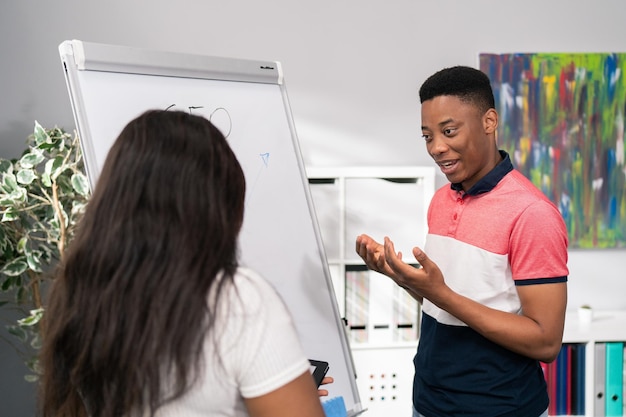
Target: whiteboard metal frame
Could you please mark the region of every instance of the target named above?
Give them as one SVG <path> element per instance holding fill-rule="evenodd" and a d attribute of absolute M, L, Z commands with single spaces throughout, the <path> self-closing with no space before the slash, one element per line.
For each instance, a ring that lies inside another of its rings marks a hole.
<path fill-rule="evenodd" d="M 95 151 L 92 145 L 92 132 L 89 126 L 78 76 L 78 71 L 98 71 L 157 76 L 272 84 L 279 85 L 287 118 L 309 212 L 313 222 L 316 241 L 325 276 L 326 284 L 332 298 L 331 303 L 344 356 L 347 360 L 346 365 L 348 373 L 354 377 L 349 380 L 355 407 L 347 410 L 350 417 L 358 415 L 365 411 L 362 407 L 355 379 L 356 375 L 352 354 L 336 300 L 328 263 L 323 251 L 322 239 L 314 209 L 303 160 L 284 82 L 282 68 L 278 61 L 263 61 L 196 55 L 86 42 L 78 40 L 69 40 L 61 43 L 59 49 L 71 105 L 78 131 L 85 160 L 85 164 L 91 187 L 95 186 L 98 174 Z"/>

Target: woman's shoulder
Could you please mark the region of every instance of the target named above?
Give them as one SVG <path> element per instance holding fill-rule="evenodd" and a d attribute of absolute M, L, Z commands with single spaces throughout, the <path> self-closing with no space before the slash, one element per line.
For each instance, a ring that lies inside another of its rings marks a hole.
<path fill-rule="evenodd" d="M 250 268 L 240 266 L 238 267 L 234 276 L 234 284 L 237 289 L 246 288 L 266 292 L 271 292 L 275 293 L 276 291 L 270 282 L 258 273 Z"/>
<path fill-rule="evenodd" d="M 249 311 L 258 309 L 261 305 L 270 305 L 283 304 L 280 295 L 271 283 L 257 272 L 249 268 L 239 266 L 234 275 L 232 283 L 228 291 L 230 295 L 229 297 L 231 301 L 238 301 L 241 303 L 234 303 L 241 305 L 244 310 Z"/>

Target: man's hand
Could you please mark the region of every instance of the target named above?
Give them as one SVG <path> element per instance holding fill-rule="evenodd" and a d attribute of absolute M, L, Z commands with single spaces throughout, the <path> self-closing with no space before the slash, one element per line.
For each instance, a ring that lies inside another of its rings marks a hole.
<path fill-rule="evenodd" d="M 383 245 L 379 243 L 369 236 L 365 234 L 357 236 L 356 243 L 356 251 L 363 260 L 368 268 L 372 270 L 388 276 L 395 280 L 394 273 L 385 260 L 385 250 Z"/>
<path fill-rule="evenodd" d="M 402 274 L 408 274 L 417 269 L 410 265 L 406 264 L 402 261 L 402 255 L 399 251 L 396 255 L 392 241 L 385 237 L 385 246 L 379 243 L 367 235 L 363 234 L 358 236 L 356 240 L 356 251 L 363 260 L 368 268 L 372 270 L 388 276 L 398 285 L 403 288 L 421 304 L 423 298 L 421 293 L 410 286 L 410 279 L 408 279 Z M 413 251 L 418 250 L 422 259 L 426 259 L 426 255 L 417 248 Z M 430 262 L 433 266 L 433 270 L 439 271 L 439 269 L 434 263 Z"/>
<path fill-rule="evenodd" d="M 413 247 L 413 254 L 415 258 L 421 266 L 417 268 L 403 261 L 401 252 L 395 252 L 394 242 L 389 238 L 385 236 L 384 243 L 384 255 L 387 267 L 391 270 L 395 281 L 398 285 L 408 290 L 414 297 L 419 296 L 429 299 L 433 303 L 437 304 L 437 300 L 445 296 L 449 289 L 446 285 L 441 271 L 437 264 L 430 259 L 419 247 Z"/>

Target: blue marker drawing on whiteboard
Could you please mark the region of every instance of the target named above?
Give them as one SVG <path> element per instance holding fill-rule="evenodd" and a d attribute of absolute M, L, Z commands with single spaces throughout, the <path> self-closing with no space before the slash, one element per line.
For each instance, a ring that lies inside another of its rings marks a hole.
<path fill-rule="evenodd" d="M 264 170 L 269 167 L 269 161 L 270 155 L 269 151 L 264 153 L 260 153 L 259 155 L 263 164 L 258 170 L 252 185 L 247 193 L 246 202 L 246 206 L 248 201 L 249 201 L 254 193 L 257 184 Z"/>

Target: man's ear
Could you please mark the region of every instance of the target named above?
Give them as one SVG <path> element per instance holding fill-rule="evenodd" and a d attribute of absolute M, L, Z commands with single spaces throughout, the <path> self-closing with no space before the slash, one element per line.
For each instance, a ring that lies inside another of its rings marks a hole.
<path fill-rule="evenodd" d="M 498 114 L 495 109 L 491 108 L 483 115 L 483 126 L 485 130 L 485 133 L 490 134 L 495 133 L 497 129 L 498 123 Z"/>

